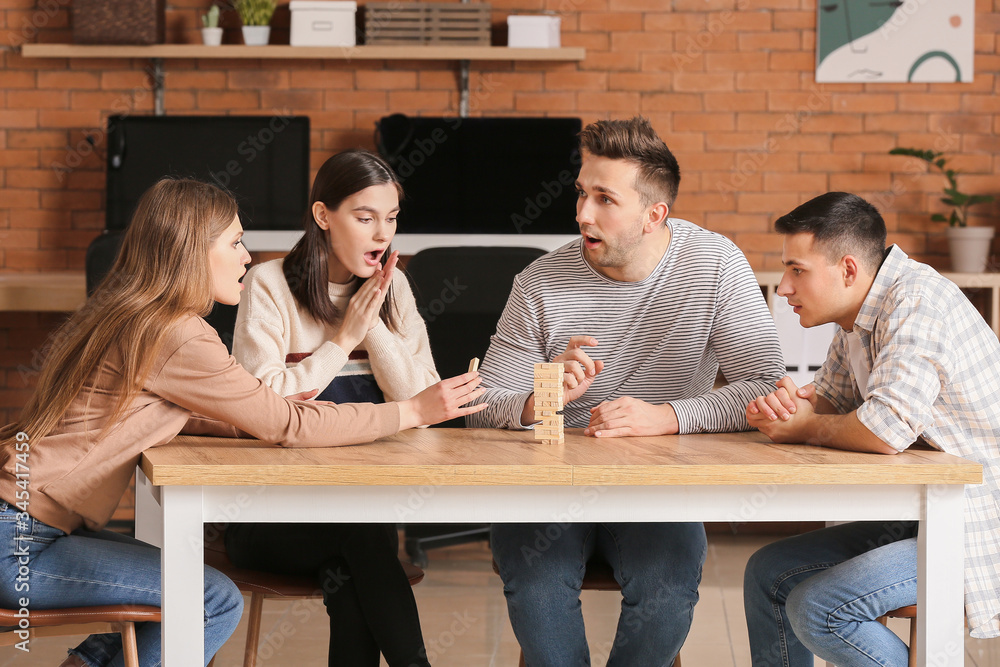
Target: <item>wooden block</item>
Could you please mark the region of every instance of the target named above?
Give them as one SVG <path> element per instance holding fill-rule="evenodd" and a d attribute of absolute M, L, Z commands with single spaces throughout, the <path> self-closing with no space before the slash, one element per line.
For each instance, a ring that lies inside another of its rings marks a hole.
<path fill-rule="evenodd" d="M 468 372 L 472 372 L 477 371 L 479 366 L 480 360 L 478 357 L 474 357 L 469 363 Z"/>

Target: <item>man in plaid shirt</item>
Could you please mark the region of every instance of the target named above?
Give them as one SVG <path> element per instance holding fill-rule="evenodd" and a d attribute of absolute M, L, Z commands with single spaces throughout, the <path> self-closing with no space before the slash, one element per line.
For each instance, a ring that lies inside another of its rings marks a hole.
<path fill-rule="evenodd" d="M 855 195 L 834 192 L 812 199 L 776 221 L 775 229 L 785 236 L 782 260 L 786 268 L 777 292 L 788 299 L 805 328 L 832 321 L 840 325 L 825 362 L 811 385 L 799 388 L 786 376 L 775 391 L 747 405 L 748 421 L 776 442 L 802 443 L 893 455 L 919 440 L 935 448 L 983 464 L 984 484 L 966 487 L 965 592 L 967 620 L 973 637 L 1000 636 L 1000 348 L 997 337 L 957 286 L 923 264 L 911 260 L 895 245 L 885 250 L 886 226 L 875 207 Z M 917 522 L 853 522 L 782 540 L 758 551 L 748 562 L 744 584 L 744 600 L 754 666 L 812 667 L 814 655 L 841 666 L 880 665 L 904 667 L 909 663 L 906 645 L 875 620 L 886 611 L 917 603 Z"/>

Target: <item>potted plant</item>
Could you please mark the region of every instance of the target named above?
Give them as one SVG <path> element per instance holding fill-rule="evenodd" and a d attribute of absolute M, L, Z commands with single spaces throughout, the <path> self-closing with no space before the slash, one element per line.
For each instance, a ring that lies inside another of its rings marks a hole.
<path fill-rule="evenodd" d="M 270 28 L 269 23 L 276 8 L 276 0 L 233 0 L 233 4 L 241 19 L 243 36 L 245 45 L 266 45 L 269 40 Z"/>
<path fill-rule="evenodd" d="M 945 204 L 952 207 L 950 217 L 936 212 L 930 218 L 936 222 L 948 222 L 949 226 L 945 233 L 948 239 L 953 271 L 964 273 L 980 273 L 985 270 L 993 237 L 995 233 L 995 227 L 971 227 L 967 226 L 970 207 L 978 204 L 991 203 L 995 197 L 988 195 L 966 194 L 959 190 L 957 180 L 959 172 L 947 166 L 947 160 L 941 152 L 908 148 L 896 148 L 891 150 L 889 154 L 910 156 L 926 162 L 930 167 L 939 171 L 946 177 L 948 184 L 943 191 L 945 196 L 940 199 Z"/>
<path fill-rule="evenodd" d="M 201 30 L 202 34 L 203 44 L 211 46 L 219 46 L 221 43 L 223 30 L 218 24 L 219 22 L 220 10 L 217 5 L 213 5 L 202 17 L 203 26 Z"/>

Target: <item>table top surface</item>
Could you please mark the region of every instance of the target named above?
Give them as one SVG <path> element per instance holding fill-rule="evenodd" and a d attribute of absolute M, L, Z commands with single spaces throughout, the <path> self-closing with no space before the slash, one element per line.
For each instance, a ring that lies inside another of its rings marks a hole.
<path fill-rule="evenodd" d="M 603 485 L 733 485 L 756 484 L 800 485 L 975 484 L 982 482 L 981 464 L 929 449 L 911 449 L 897 455 L 864 454 L 802 445 L 775 445 L 759 432 L 598 439 L 582 435 L 582 429 L 566 429 L 564 445 L 545 445 L 533 439 L 533 432 L 486 429 L 410 429 L 369 444 L 341 447 L 287 449 L 253 440 L 187 436 L 178 436 L 171 443 L 144 451 L 141 462 L 142 470 L 155 486 L 186 485 L 364 486 L 429 485 L 480 486 L 525 485 L 572 486 Z"/>

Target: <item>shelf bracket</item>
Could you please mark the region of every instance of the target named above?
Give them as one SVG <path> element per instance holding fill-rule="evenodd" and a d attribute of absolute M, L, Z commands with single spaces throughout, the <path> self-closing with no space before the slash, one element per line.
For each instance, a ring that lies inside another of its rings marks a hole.
<path fill-rule="evenodd" d="M 165 98 L 164 75 L 163 58 L 151 58 L 152 70 L 151 74 L 152 78 L 154 98 L 154 116 L 165 116 Z"/>
<path fill-rule="evenodd" d="M 460 93 L 459 116 L 464 119 L 469 116 L 470 106 L 470 60 L 464 59 L 460 61 Z"/>

